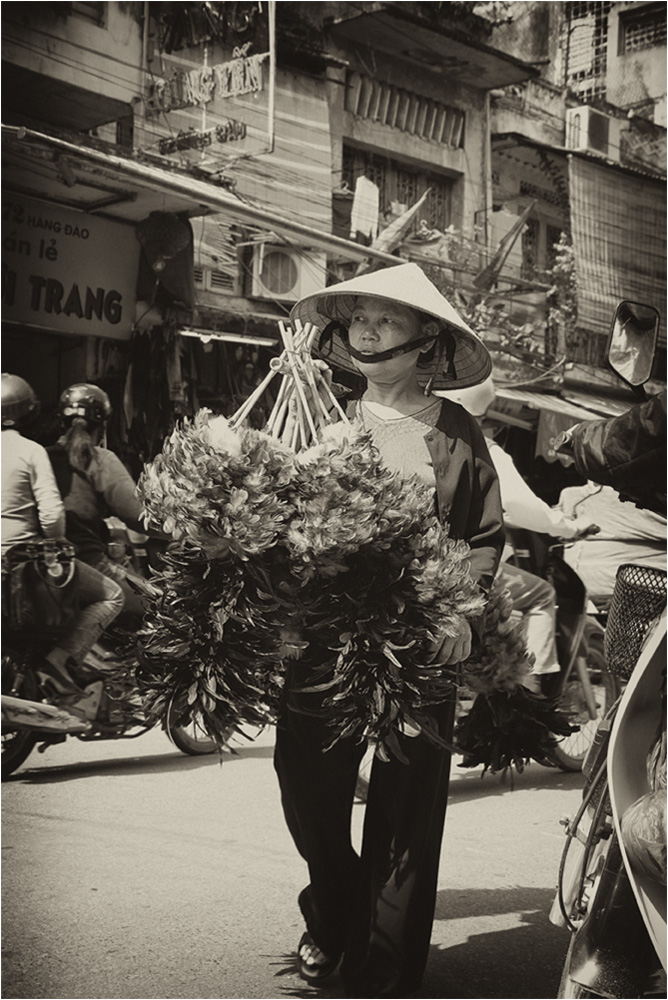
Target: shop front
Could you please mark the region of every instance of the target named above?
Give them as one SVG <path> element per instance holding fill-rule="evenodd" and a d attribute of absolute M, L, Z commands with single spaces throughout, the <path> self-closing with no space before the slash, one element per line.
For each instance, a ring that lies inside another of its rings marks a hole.
<path fill-rule="evenodd" d="M 112 397 L 115 445 L 135 467 L 153 455 L 177 418 L 203 404 L 222 411 L 246 392 L 254 377 L 250 369 L 266 367 L 279 321 L 289 310 L 285 303 L 263 301 L 261 307 L 241 295 L 228 295 L 211 310 L 200 299 L 194 277 L 192 219 L 214 215 L 231 224 L 267 231 L 307 253 L 313 250 L 359 261 L 371 258 L 394 265 L 399 259 L 316 229 L 302 220 L 243 201 L 223 186 L 173 168 L 110 153 L 99 144 L 85 146 L 25 129 L 3 127 L 3 368 L 31 381 L 43 402 L 43 418 L 38 432 L 45 441 L 56 431 L 49 421 L 62 388 L 76 381 L 95 381 Z"/>

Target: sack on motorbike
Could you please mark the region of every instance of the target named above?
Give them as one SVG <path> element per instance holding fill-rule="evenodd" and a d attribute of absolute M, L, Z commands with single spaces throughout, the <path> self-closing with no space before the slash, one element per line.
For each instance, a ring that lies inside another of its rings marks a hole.
<path fill-rule="evenodd" d="M 78 588 L 74 546 L 61 540 L 43 539 L 14 546 L 2 557 L 2 623 L 13 629 L 37 631 L 66 628 L 78 611 Z"/>
<path fill-rule="evenodd" d="M 659 788 L 647 793 L 627 808 L 622 818 L 622 838 L 632 869 L 638 873 L 646 875 L 659 882 L 666 883 L 667 869 L 666 824 L 666 795 L 664 789 Z"/>

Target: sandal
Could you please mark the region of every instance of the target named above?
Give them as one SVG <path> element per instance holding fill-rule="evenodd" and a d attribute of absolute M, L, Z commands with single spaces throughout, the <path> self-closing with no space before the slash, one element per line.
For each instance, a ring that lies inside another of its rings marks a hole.
<path fill-rule="evenodd" d="M 340 956 L 329 958 L 317 946 L 309 933 L 305 932 L 300 939 L 297 950 L 299 972 L 302 978 L 311 982 L 322 981 L 334 972 L 340 961 Z M 323 961 L 317 962 L 313 961 L 309 962 L 302 956 L 302 949 L 309 947 L 313 958 L 315 953 L 322 957 Z"/>

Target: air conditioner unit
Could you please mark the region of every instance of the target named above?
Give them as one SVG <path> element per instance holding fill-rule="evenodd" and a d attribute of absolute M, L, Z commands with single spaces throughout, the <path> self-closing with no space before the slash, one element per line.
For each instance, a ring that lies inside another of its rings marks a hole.
<path fill-rule="evenodd" d="M 583 106 L 567 109 L 566 114 L 566 148 L 593 153 L 618 162 L 620 158 L 620 143 L 622 122 L 590 106 Z"/>
<path fill-rule="evenodd" d="M 307 295 L 323 289 L 326 284 L 326 254 L 313 251 L 263 243 L 253 247 L 250 297 L 283 301 L 296 301 Z"/>

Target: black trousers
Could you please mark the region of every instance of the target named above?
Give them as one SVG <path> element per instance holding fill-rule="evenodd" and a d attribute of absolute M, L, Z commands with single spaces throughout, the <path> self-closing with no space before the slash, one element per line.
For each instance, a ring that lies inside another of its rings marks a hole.
<path fill-rule="evenodd" d="M 350 994 L 359 997 L 405 996 L 420 987 L 429 949 L 436 894 L 438 870 L 450 772 L 450 753 L 427 743 L 423 737 L 399 737 L 409 763 L 374 759 L 366 807 L 361 858 L 351 844 L 351 816 L 358 770 L 365 747 L 345 738 L 323 753 L 329 730 L 321 719 L 285 709 L 277 727 L 275 761 L 286 820 L 296 846 L 309 868 L 310 884 L 300 893 L 299 902 L 307 927 L 316 944 L 329 956 L 344 954 L 340 972 Z M 432 710 L 441 736 L 449 740 L 453 730 L 455 697 Z"/>

